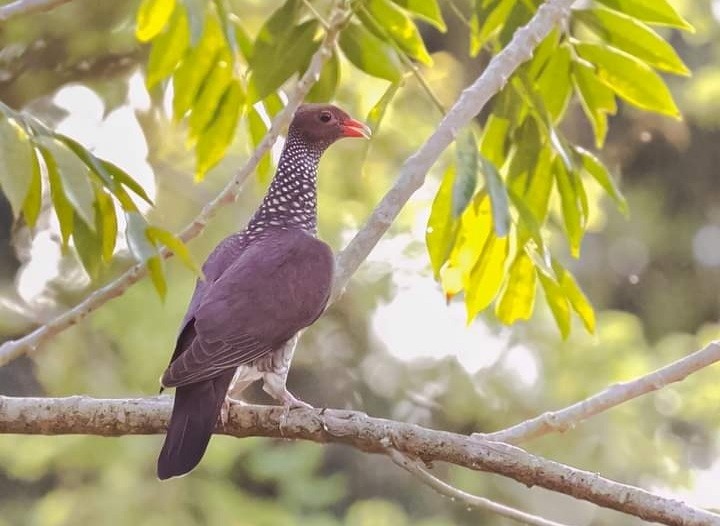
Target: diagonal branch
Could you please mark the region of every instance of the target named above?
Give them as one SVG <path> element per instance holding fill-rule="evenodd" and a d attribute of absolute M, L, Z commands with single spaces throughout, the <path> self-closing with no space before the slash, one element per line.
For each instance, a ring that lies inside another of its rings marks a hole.
<path fill-rule="evenodd" d="M 535 526 L 565 526 L 562 524 L 548 520 L 498 503 L 486 498 L 476 496 L 461 490 L 439 479 L 426 470 L 420 461 L 410 458 L 394 449 L 389 449 L 387 453 L 393 462 L 419 479 L 424 483 L 442 495 L 446 496 L 472 507 L 488 511 L 524 524 Z"/>
<path fill-rule="evenodd" d="M 228 425 L 217 432 L 238 437 L 256 436 L 301 439 L 322 443 L 342 443 L 370 453 L 387 454 L 389 447 L 406 456 L 428 462 L 438 461 L 447 462 L 473 470 L 493 472 L 529 486 L 538 486 L 644 519 L 670 525 L 695 526 L 720 525 L 720 516 L 707 511 L 584 471 L 533 455 L 517 447 L 394 421 L 369 417 L 363 413 L 333 410 L 323 411 L 296 409 L 286 416 L 282 407 L 234 405 L 231 411 Z M 0 396 L 0 433 L 41 434 L 85 434 L 103 436 L 118 436 L 130 434 L 159 434 L 165 431 L 171 407 L 171 398 L 166 396 L 143 399 L 95 399 L 84 397 L 58 398 L 16 398 Z"/>
<path fill-rule="evenodd" d="M 652 372 L 628 382 L 615 384 L 586 399 L 560 410 L 548 412 L 500 431 L 483 434 L 479 433 L 472 435 L 482 439 L 515 444 L 553 432 L 563 432 L 572 427 L 578 422 L 589 418 L 632 399 L 660 389 L 671 383 L 682 381 L 691 374 L 720 361 L 720 342 L 715 340 L 702 349 Z"/>
<path fill-rule="evenodd" d="M 0 6 L 0 21 L 5 21 L 17 16 L 38 12 L 49 11 L 72 0 L 16 0 L 16 1 Z"/>
<path fill-rule="evenodd" d="M 329 27 L 319 48 L 313 56 L 308 68 L 289 95 L 287 105 L 274 119 L 266 135 L 246 163 L 218 195 L 204 207 L 197 217 L 178 234 L 185 243 L 201 234 L 207 223 L 223 205 L 234 202 L 244 183 L 255 170 L 261 158 L 272 146 L 283 129 L 287 127 L 295 111 L 318 78 L 324 64 L 331 55 L 341 29 L 347 20 L 349 13 L 344 0 L 337 0 L 329 21 Z M 77 305 L 21 338 L 3 343 L 0 347 L 0 367 L 26 353 L 33 352 L 54 336 L 75 324 L 108 301 L 123 294 L 130 286 L 144 277 L 147 273 L 147 268 L 140 263 L 130 268 L 113 281 L 91 293 Z M 165 248 L 162 255 L 167 258 L 174 254 Z"/>

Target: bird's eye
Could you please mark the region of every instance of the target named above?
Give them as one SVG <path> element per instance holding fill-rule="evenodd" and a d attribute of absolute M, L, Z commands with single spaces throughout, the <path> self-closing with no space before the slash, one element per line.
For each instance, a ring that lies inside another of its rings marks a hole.
<path fill-rule="evenodd" d="M 321 113 L 319 118 L 321 122 L 326 123 L 330 121 L 332 119 L 332 115 L 330 114 L 331 113 L 326 111 Z"/>

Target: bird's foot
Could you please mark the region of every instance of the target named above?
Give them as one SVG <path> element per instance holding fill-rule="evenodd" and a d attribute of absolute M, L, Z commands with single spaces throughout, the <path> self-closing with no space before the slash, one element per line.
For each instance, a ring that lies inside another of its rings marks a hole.
<path fill-rule="evenodd" d="M 229 420 L 229 416 L 232 404 L 235 404 L 243 406 L 247 404 L 241 400 L 236 399 L 229 397 L 231 396 L 226 396 L 221 406 L 220 417 L 220 421 L 223 428 L 225 428 Z"/>
<path fill-rule="evenodd" d="M 284 433 L 284 429 L 287 425 L 287 421 L 291 410 L 297 408 L 310 409 L 314 409 L 313 406 L 297 398 L 286 389 L 284 389 L 277 398 L 282 403 L 283 409 L 283 413 L 281 418 L 279 427 L 282 435 Z"/>

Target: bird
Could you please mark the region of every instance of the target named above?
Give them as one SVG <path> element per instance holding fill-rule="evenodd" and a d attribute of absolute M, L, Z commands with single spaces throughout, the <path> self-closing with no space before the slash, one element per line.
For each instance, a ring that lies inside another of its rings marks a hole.
<path fill-rule="evenodd" d="M 219 418 L 224 424 L 230 403 L 254 381 L 262 379 L 264 390 L 284 406 L 286 412 L 295 407 L 312 407 L 288 391 L 286 381 L 299 332 L 313 323 L 326 308 L 332 286 L 334 259 L 331 248 L 317 237 L 317 171 L 321 156 L 331 144 L 343 137 L 370 138 L 370 128 L 336 106 L 328 104 L 302 104 L 296 111 L 291 121 L 275 174 L 261 204 L 244 229 L 222 240 L 207 258 L 182 322 L 170 362 L 161 378 L 161 388 L 175 388 L 173 407 L 164 442 L 157 461 L 157 477 L 162 480 L 186 474 L 196 467 L 204 455 Z"/>

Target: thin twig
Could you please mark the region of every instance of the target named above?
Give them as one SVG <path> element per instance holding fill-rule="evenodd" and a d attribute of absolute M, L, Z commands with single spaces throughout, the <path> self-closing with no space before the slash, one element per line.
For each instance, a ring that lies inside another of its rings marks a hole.
<path fill-rule="evenodd" d="M 560 410 L 548 412 L 500 431 L 484 434 L 474 434 L 473 436 L 488 440 L 515 444 L 553 432 L 563 432 L 572 427 L 577 423 L 637 397 L 660 389 L 671 383 L 682 381 L 691 374 L 720 361 L 720 342 L 714 341 L 702 349 L 652 372 L 628 382 L 613 385 L 592 396 Z"/>
<path fill-rule="evenodd" d="M 338 0 L 331 14 L 330 26 L 319 49 L 314 54 L 307 70 L 298 81 L 288 97 L 287 105 L 274 119 L 268 132 L 245 164 L 219 194 L 205 206 L 196 218 L 179 233 L 179 237 L 186 242 L 198 236 L 204 229 L 207 223 L 222 206 L 233 202 L 247 179 L 254 171 L 263 155 L 270 149 L 281 132 L 289 123 L 295 111 L 318 78 L 324 64 L 331 55 L 341 29 L 347 20 L 349 13 L 344 0 Z M 33 352 L 48 340 L 81 320 L 108 301 L 123 294 L 129 287 L 147 274 L 147 268 L 139 264 L 132 267 L 113 281 L 88 295 L 82 302 L 21 338 L 3 343 L 0 347 L 0 367 L 23 354 Z M 166 248 L 162 255 L 167 258 L 173 255 Z"/>
<path fill-rule="evenodd" d="M 527 486 L 538 486 L 644 519 L 670 525 L 695 526 L 720 525 L 720 516 L 675 500 L 653 494 L 642 489 L 607 479 L 598 474 L 581 470 L 533 455 L 515 446 L 473 438 L 465 435 L 429 429 L 411 424 L 369 417 L 362 413 L 344 410 L 317 410 L 295 409 L 286 414 L 282 407 L 235 405 L 231 408 L 228 423 L 215 431 L 239 437 L 256 436 L 310 440 L 321 443 L 342 443 L 366 452 L 386 454 L 391 447 L 412 458 L 417 458 L 425 462 L 447 462 L 473 470 L 492 472 L 515 480 Z M 13 398 L 0 396 L 0 433 L 42 434 L 46 435 L 79 434 L 114 436 L 129 434 L 160 434 L 165 432 L 173 400 L 168 396 L 139 399 L 95 399 L 84 397 L 58 398 Z"/>
<path fill-rule="evenodd" d="M 71 1 L 72 0 L 17 0 L 8 4 L 0 6 L 0 21 L 5 21 L 17 16 L 38 12 L 47 11 Z"/>
<path fill-rule="evenodd" d="M 396 450 L 388 449 L 388 455 L 393 462 L 418 478 L 424 483 L 439 493 L 465 505 L 484 510 L 532 526 L 564 526 L 563 524 L 530 514 L 485 498 L 468 493 L 447 483 L 436 477 L 426 470 L 419 461 L 412 459 Z"/>

